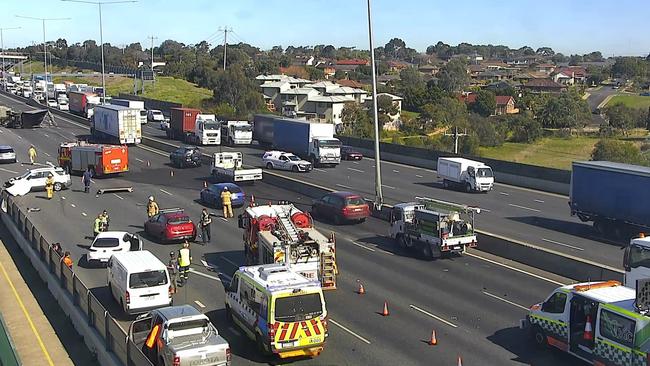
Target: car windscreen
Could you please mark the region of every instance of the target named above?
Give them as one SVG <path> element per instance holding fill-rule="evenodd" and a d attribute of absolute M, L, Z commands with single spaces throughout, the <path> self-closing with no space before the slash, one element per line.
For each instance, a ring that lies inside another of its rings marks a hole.
<path fill-rule="evenodd" d="M 11 148 L 0 148 L 0 153 L 14 153 L 14 150 Z"/>
<path fill-rule="evenodd" d="M 650 248 L 645 247 L 637 245 L 631 245 L 630 248 L 629 261 L 628 265 L 632 268 L 643 267 L 650 267 Z"/>
<path fill-rule="evenodd" d="M 234 130 L 237 131 L 252 131 L 252 127 L 248 125 L 241 125 L 239 126 L 234 126 Z"/>
<path fill-rule="evenodd" d="M 219 130 L 220 128 L 220 124 L 216 123 L 205 123 L 204 126 L 204 130 Z"/>
<path fill-rule="evenodd" d="M 320 147 L 331 148 L 339 147 L 341 146 L 341 142 L 337 140 L 319 140 L 319 145 Z"/>
<path fill-rule="evenodd" d="M 353 206 L 364 205 L 365 203 L 363 199 L 359 196 L 353 196 L 345 198 L 345 202 L 346 206 Z"/>
<path fill-rule="evenodd" d="M 134 273 L 129 276 L 129 288 L 134 289 L 151 287 L 165 285 L 167 284 L 167 278 L 165 270 L 159 270 L 155 271 L 150 271 L 144 272 Z"/>
<path fill-rule="evenodd" d="M 171 224 L 175 224 L 173 225 L 180 224 L 189 223 L 190 221 L 190 220 L 189 216 L 175 216 L 177 217 L 172 217 L 168 219 L 168 223 Z"/>
<path fill-rule="evenodd" d="M 98 238 L 92 243 L 92 247 L 97 248 L 108 248 L 115 247 L 119 246 L 119 240 L 116 238 L 110 238 L 106 237 L 108 238 Z"/>
<path fill-rule="evenodd" d="M 477 173 L 477 177 L 492 177 L 493 175 L 493 173 L 491 169 L 489 168 L 478 168 Z"/>
<path fill-rule="evenodd" d="M 321 298 L 319 292 L 310 294 L 280 298 L 275 300 L 275 320 L 282 322 L 292 322 L 308 320 L 320 316 L 322 313 L 322 307 Z"/>

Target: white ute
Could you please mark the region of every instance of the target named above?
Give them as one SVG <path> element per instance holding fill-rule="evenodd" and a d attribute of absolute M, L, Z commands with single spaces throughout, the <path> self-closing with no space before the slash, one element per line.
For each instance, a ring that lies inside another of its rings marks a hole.
<path fill-rule="evenodd" d="M 243 169 L 243 156 L 241 152 L 223 152 L 221 153 L 214 153 L 211 171 L 211 175 L 220 181 L 224 179 L 231 182 L 249 182 L 253 183 L 257 180 L 262 180 L 262 169 L 258 168 L 247 169 Z"/>

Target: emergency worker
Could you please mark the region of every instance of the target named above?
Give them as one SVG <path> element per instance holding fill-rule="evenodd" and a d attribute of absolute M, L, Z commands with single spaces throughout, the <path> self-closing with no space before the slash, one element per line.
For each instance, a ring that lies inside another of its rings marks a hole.
<path fill-rule="evenodd" d="M 167 265 L 167 269 L 169 274 L 172 288 L 172 294 L 176 293 L 177 287 L 178 276 L 179 268 L 179 262 L 174 251 L 170 252 L 170 258 Z"/>
<path fill-rule="evenodd" d="M 34 165 L 37 157 L 37 152 L 34 146 L 32 144 L 28 150 L 28 153 L 31 164 Z"/>
<path fill-rule="evenodd" d="M 54 186 L 54 181 L 53 176 L 50 172 L 46 180 L 45 185 L 47 196 L 48 200 L 51 200 L 53 196 Z"/>
<path fill-rule="evenodd" d="M 179 255 L 178 262 L 180 282 L 183 286 L 187 282 L 188 278 L 189 270 L 190 265 L 192 260 L 191 253 L 189 246 L 189 242 L 185 241 L 182 248 L 179 251 Z"/>
<path fill-rule="evenodd" d="M 93 237 L 96 237 L 101 231 L 102 233 L 102 214 L 100 213 L 95 219 L 93 225 Z"/>
<path fill-rule="evenodd" d="M 226 186 L 223 190 L 221 196 L 223 208 L 223 217 L 226 218 L 233 217 L 231 198 L 231 194 Z"/>
<path fill-rule="evenodd" d="M 153 196 L 149 196 L 148 200 L 147 209 L 147 214 L 149 218 L 153 217 L 159 213 L 159 207 L 155 200 Z"/>

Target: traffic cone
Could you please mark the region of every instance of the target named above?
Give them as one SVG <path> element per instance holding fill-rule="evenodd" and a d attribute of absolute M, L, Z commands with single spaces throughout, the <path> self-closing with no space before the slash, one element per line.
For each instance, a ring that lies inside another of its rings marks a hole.
<path fill-rule="evenodd" d="M 361 295 L 365 294 L 365 290 L 363 285 L 359 282 L 359 285 L 357 293 L 360 295 Z"/>
<path fill-rule="evenodd" d="M 383 316 L 389 316 L 388 306 L 387 305 L 387 301 L 385 301 L 384 304 L 383 310 L 381 314 Z"/>
<path fill-rule="evenodd" d="M 462 366 L 462 359 L 460 355 L 459 354 L 457 362 L 457 366 Z"/>
<path fill-rule="evenodd" d="M 170 177 L 173 177 L 174 175 L 174 171 L 172 170 L 170 170 Z"/>
<path fill-rule="evenodd" d="M 583 339 L 589 341 L 593 341 L 593 331 L 591 321 L 591 316 L 587 314 L 585 328 L 583 334 Z"/>
<path fill-rule="evenodd" d="M 430 339 L 428 343 L 430 345 L 437 345 L 438 342 L 437 341 L 435 330 L 432 330 L 431 338 Z"/>

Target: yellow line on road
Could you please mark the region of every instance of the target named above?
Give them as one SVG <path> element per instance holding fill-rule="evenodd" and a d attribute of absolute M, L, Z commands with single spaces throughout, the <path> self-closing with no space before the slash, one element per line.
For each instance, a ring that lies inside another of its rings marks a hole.
<path fill-rule="evenodd" d="M 0 268 L 9 284 L 15 297 L 28 321 L 29 325 L 37 339 L 38 343 L 48 362 L 49 366 L 54 366 L 54 364 L 33 322 L 22 301 L 19 296 L 15 287 L 13 283 L 9 277 L 7 272 L 4 266 L 0 262 Z"/>

